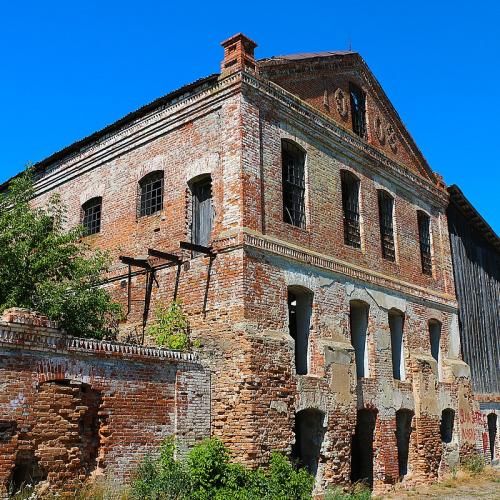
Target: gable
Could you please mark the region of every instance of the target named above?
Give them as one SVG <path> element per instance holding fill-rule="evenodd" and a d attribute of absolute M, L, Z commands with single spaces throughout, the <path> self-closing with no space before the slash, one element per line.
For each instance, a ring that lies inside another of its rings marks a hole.
<path fill-rule="evenodd" d="M 378 82 L 360 56 L 353 52 L 328 52 L 326 53 L 300 54 L 275 58 L 259 61 L 258 66 L 259 75 L 272 81 L 331 118 L 346 129 L 353 131 L 350 89 L 353 84 L 365 93 L 366 118 L 366 139 L 369 144 L 384 152 L 388 157 L 436 184 L 437 179 Z"/>

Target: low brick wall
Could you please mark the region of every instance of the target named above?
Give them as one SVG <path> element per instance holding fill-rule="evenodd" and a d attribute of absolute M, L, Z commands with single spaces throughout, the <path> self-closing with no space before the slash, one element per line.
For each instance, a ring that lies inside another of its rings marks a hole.
<path fill-rule="evenodd" d="M 10 483 L 18 485 L 26 481 L 43 481 L 48 489 L 69 493 L 94 471 L 104 471 L 119 481 L 127 480 L 145 453 L 155 450 L 166 436 L 175 435 L 182 455 L 192 443 L 210 434 L 210 376 L 193 354 L 119 343 L 73 338 L 60 333 L 50 321 L 20 310 L 6 312 L 0 324 L 0 496 L 4 496 Z"/>

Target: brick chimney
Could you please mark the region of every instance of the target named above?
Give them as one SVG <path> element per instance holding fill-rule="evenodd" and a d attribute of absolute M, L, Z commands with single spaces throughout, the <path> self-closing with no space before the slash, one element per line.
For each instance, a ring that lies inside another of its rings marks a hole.
<path fill-rule="evenodd" d="M 221 76 L 226 76 L 232 73 L 243 70 L 254 72 L 256 68 L 254 54 L 254 50 L 257 44 L 241 33 L 239 33 L 220 43 L 224 49 L 224 59 L 221 64 Z"/>

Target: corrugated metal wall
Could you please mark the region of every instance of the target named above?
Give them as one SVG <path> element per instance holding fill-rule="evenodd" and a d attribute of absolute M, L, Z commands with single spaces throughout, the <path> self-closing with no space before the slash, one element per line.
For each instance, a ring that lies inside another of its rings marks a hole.
<path fill-rule="evenodd" d="M 459 210 L 452 203 L 448 210 L 448 219 L 454 268 L 456 292 L 459 304 L 460 333 L 464 360 L 470 365 L 474 391 L 480 393 L 500 393 L 500 255 L 478 233 Z"/>

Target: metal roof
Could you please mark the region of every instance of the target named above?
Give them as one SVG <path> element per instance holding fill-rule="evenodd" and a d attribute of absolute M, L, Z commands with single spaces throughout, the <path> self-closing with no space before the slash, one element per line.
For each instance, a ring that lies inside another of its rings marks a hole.
<path fill-rule="evenodd" d="M 258 61 L 264 63 L 268 61 L 285 60 L 300 60 L 316 58 L 327 57 L 332 56 L 353 54 L 357 52 L 349 51 L 320 51 L 322 52 L 317 52 L 301 53 L 286 55 L 272 56 L 272 57 L 260 60 Z"/>

